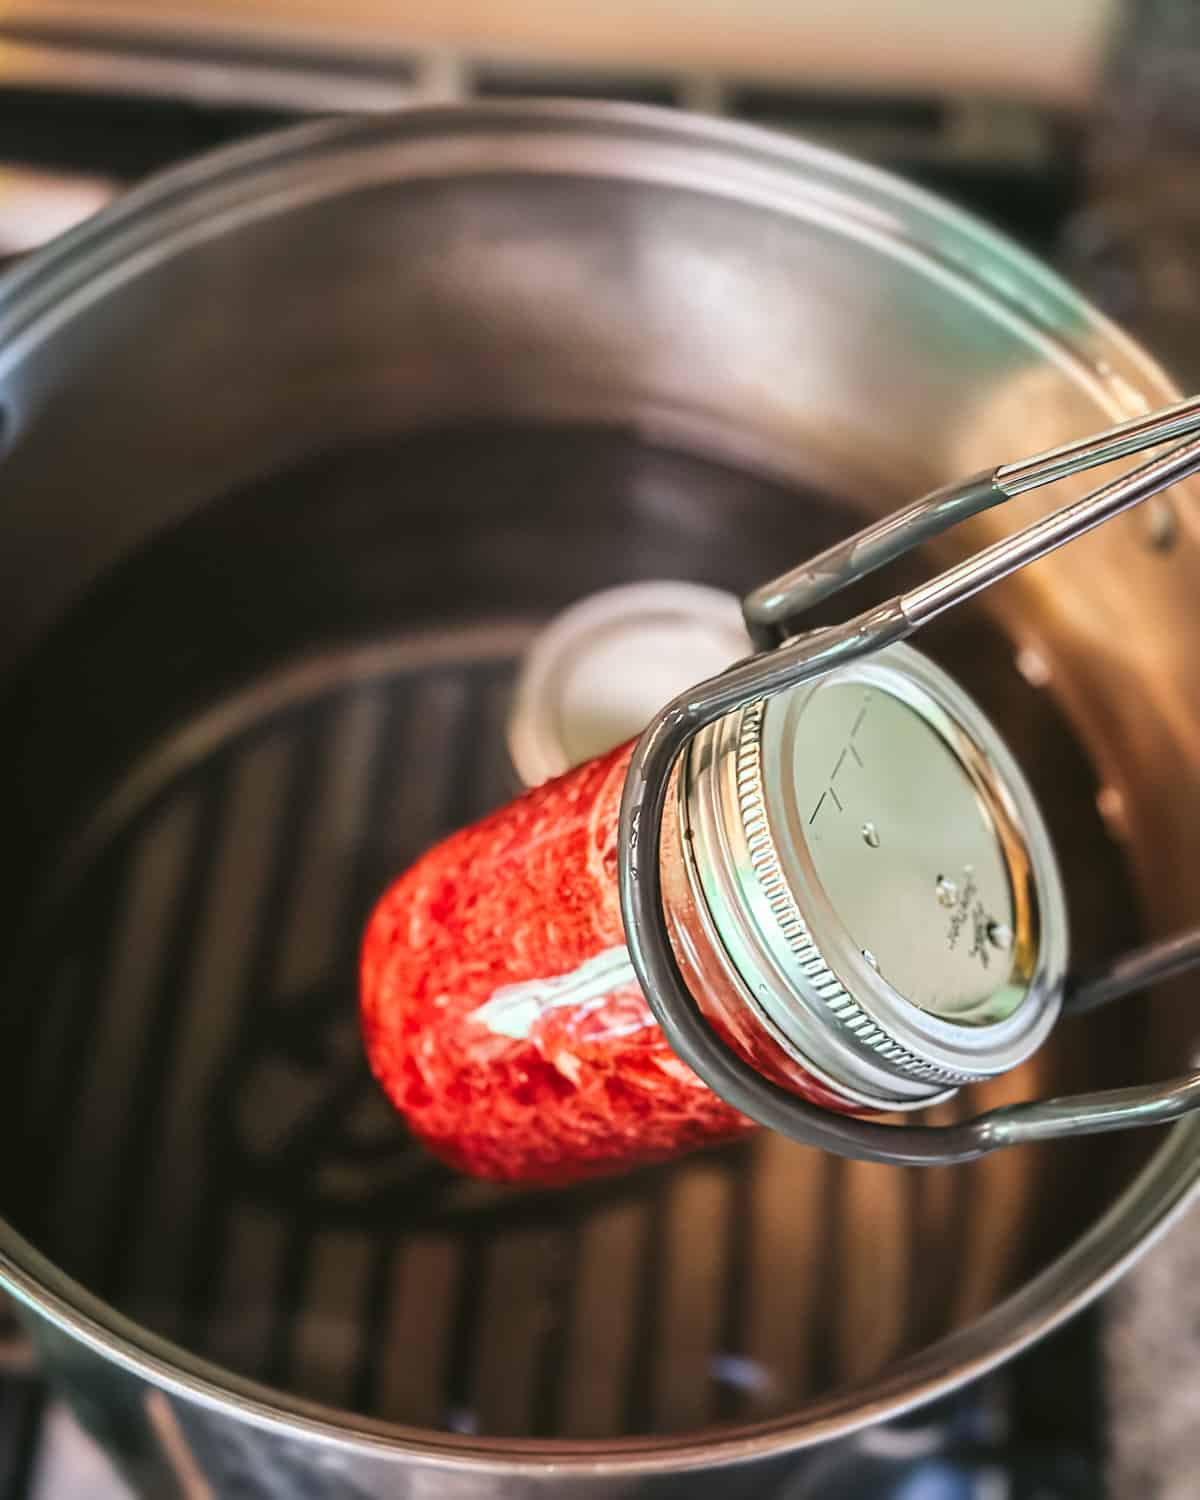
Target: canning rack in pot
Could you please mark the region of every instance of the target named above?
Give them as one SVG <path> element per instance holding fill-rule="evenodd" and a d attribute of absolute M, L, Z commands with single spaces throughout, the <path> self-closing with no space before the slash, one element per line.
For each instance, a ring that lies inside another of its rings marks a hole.
<path fill-rule="evenodd" d="M 810 1105 L 764 1077 L 717 1038 L 685 984 L 662 920 L 660 867 L 661 825 L 672 769 L 689 742 L 707 725 L 748 705 L 815 680 L 905 639 L 946 610 L 1200 470 L 1200 397 L 1194 397 L 1061 447 L 977 474 L 927 495 L 751 593 L 743 602 L 745 621 L 760 653 L 678 696 L 657 714 L 638 742 L 626 780 L 620 818 L 619 867 L 620 897 L 630 958 L 650 1006 L 677 1053 L 723 1098 L 752 1118 L 799 1141 L 847 1156 L 899 1165 L 942 1165 L 972 1160 L 1004 1146 L 1167 1122 L 1200 1107 L 1200 1070 L 1158 1083 L 1008 1105 L 947 1126 L 896 1126 L 858 1119 Z M 793 634 L 803 612 L 967 518 L 1038 487 L 1168 442 L 1169 450 L 914 588 L 839 625 Z M 1089 1011 L 1200 964 L 1200 927 L 1123 956 L 1098 973 L 1066 980 L 1064 1010 Z"/>

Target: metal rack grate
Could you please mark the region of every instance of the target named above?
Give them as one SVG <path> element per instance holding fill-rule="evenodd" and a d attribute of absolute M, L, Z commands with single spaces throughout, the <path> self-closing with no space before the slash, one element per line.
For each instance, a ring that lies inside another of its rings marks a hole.
<path fill-rule="evenodd" d="M 506 799 L 515 788 L 502 736 L 514 661 L 531 628 L 517 622 L 341 648 L 269 674 L 170 735 L 118 786 L 83 835 L 36 948 L 60 957 L 41 977 L 23 1113 L 33 1162 L 19 1221 L 72 1273 L 148 1326 L 249 1375 L 334 1404 L 412 1423 L 469 1431 L 581 1436 L 694 1429 L 715 1421 L 773 1414 L 930 1341 L 1017 1274 L 1027 1242 L 982 1242 L 971 1206 L 979 1192 L 1010 1194 L 1015 1217 L 1029 1180 L 1001 1162 L 945 1173 L 904 1172 L 826 1157 L 767 1134 L 670 1166 L 560 1192 L 501 1189 L 456 1177 L 411 1144 L 365 1068 L 357 1033 L 355 963 L 364 917 L 389 876 L 441 834 Z"/>
<path fill-rule="evenodd" d="M 437 643 L 434 666 L 411 640 L 308 662 L 189 727 L 135 774 L 140 791 L 118 790 L 105 837 L 54 916 L 51 941 L 62 956 L 44 999 L 63 1019 L 42 1013 L 31 1061 L 29 1119 L 51 1076 L 78 1108 L 44 1111 L 46 1169 L 27 1185 L 26 1225 L 80 1277 L 147 1324 L 249 1374 L 335 1403 L 421 1424 L 541 1435 L 678 1429 L 775 1410 L 937 1333 L 951 1314 L 930 1295 L 908 1296 L 909 1268 L 950 1265 L 960 1257 L 971 1181 L 945 1182 L 832 1160 L 764 1136 L 673 1166 L 562 1192 L 510 1191 L 459 1179 L 408 1143 L 364 1065 L 356 1033 L 355 954 L 366 911 L 390 874 L 438 835 L 500 802 L 513 790 L 501 734 L 512 656 L 474 640 Z M 868 1254 L 878 1263 L 850 1306 L 821 1305 L 841 1260 Z M 846 1235 L 866 1221 L 879 1231 L 870 1247 Z"/>
<path fill-rule="evenodd" d="M 489 1358 L 476 1332 L 485 1312 L 488 1246 L 542 1283 L 535 1320 L 545 1331 L 525 1352 L 528 1414 L 505 1408 L 518 1428 L 553 1429 L 571 1263 L 588 1224 L 611 1199 L 633 1198 L 634 1212 L 662 1197 L 665 1174 L 629 1189 L 607 1185 L 577 1196 L 566 1224 L 556 1195 L 510 1196 L 462 1184 L 406 1143 L 364 1068 L 355 1033 L 354 958 L 365 912 L 392 869 L 440 831 L 478 814 L 508 791 L 498 732 L 509 680 L 506 662 L 399 675 L 293 706 L 266 724 L 252 724 L 153 800 L 94 869 L 77 898 L 107 928 L 93 883 L 124 893 L 124 921 L 154 925 L 131 946 L 160 954 L 153 973 L 100 978 L 107 958 L 91 957 L 94 1034 L 68 1038 L 73 1057 L 43 1058 L 43 1067 L 79 1082 L 84 1104 L 63 1152 L 63 1190 L 39 1206 L 44 1226 L 90 1223 L 93 1243 L 69 1237 L 77 1265 L 120 1304 L 131 1295 L 142 1262 L 181 1266 L 182 1337 L 277 1383 L 300 1385 L 372 1410 L 386 1404 L 384 1359 L 401 1261 L 424 1261 L 445 1292 L 440 1349 L 425 1351 L 443 1370 L 443 1394 L 424 1419 L 462 1426 L 473 1421 L 474 1357 Z M 242 925 L 239 998 L 221 1038 L 205 1026 L 206 983 L 239 941 L 224 920 Z M 252 1308 L 248 1338 L 241 1291 L 221 1281 L 254 1243 L 271 1262 L 272 1308 Z M 308 1323 L 314 1276 L 328 1289 L 340 1320 L 330 1359 L 316 1353 L 328 1340 Z M 134 1080 L 116 1120 L 106 1114 L 112 1091 L 88 1086 L 78 1071 L 87 1056 L 94 1080 L 110 1076 L 120 1053 Z M 431 775 L 412 785 L 411 735 L 418 725 Z M 173 1200 L 169 1178 L 201 1187 L 194 1206 Z M 204 1129 L 194 1132 L 180 1113 L 200 1102 Z M 658 1217 L 651 1211 L 643 1229 L 652 1260 Z M 127 1051 L 132 1026 L 145 1029 L 136 1057 Z"/>

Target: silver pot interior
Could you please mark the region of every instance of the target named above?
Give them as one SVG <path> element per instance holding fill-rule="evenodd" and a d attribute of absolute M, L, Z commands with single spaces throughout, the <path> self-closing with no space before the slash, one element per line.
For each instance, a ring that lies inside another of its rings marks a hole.
<path fill-rule="evenodd" d="M 770 1137 L 565 1194 L 502 1191 L 453 1178 L 412 1147 L 368 1079 L 355 1038 L 355 956 L 364 915 L 392 870 L 511 791 L 501 731 L 515 659 L 540 622 L 587 591 L 636 578 L 689 578 L 741 591 L 928 485 L 1080 433 L 1170 394 L 1152 365 L 1003 242 L 870 174 L 757 137 L 630 112 L 498 109 L 304 133 L 167 179 L 25 269 L 6 289 L 0 383 L 8 421 L 0 575 L 5 995 L 3 1206 L 14 1227 L 86 1288 L 187 1350 L 284 1392 L 417 1428 L 582 1439 L 705 1432 L 715 1423 L 786 1417 L 797 1436 L 823 1397 L 850 1413 L 887 1379 L 906 1398 L 905 1360 L 971 1327 L 1073 1246 L 1126 1187 L 1160 1135 L 1020 1150 L 968 1167 L 914 1173 L 841 1162 Z M 1097 959 L 1200 912 L 1200 668 L 1186 641 L 1200 568 L 1188 504 L 1115 523 L 922 638 L 998 720 L 1039 794 L 1065 870 L 1076 960 Z M 1187 1027 L 1163 994 L 1114 1016 L 1067 1024 L 1035 1062 L 959 1107 L 1182 1070 Z M 973 543 L 1046 505 L 1044 497 L 975 527 Z"/>

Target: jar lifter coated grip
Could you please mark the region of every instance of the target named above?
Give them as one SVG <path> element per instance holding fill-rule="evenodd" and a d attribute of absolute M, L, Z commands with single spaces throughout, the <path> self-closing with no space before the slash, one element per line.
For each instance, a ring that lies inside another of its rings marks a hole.
<path fill-rule="evenodd" d="M 748 705 L 817 679 L 912 636 L 921 626 L 991 585 L 1200 470 L 1200 397 L 1194 397 L 1062 447 L 981 473 L 927 495 L 753 592 L 744 601 L 745 621 L 760 652 L 676 697 L 656 715 L 638 742 L 626 779 L 620 815 L 618 887 L 629 955 L 650 1007 L 675 1050 L 717 1094 L 749 1117 L 804 1144 L 856 1158 L 900 1165 L 944 1165 L 976 1159 L 1004 1146 L 1170 1122 L 1200 1106 L 1200 1070 L 1158 1083 L 1008 1105 L 951 1125 L 889 1125 L 825 1111 L 770 1082 L 728 1048 L 711 1029 L 684 982 L 662 920 L 660 868 L 661 825 L 673 768 L 688 744 L 706 726 Z M 907 591 L 838 625 L 796 635 L 793 629 L 805 610 L 963 520 L 1032 489 L 1177 439 L 1170 450 Z M 1066 981 L 1064 1012 L 1085 1012 L 1200 964 L 1199 929 L 1124 955 L 1101 973 Z"/>

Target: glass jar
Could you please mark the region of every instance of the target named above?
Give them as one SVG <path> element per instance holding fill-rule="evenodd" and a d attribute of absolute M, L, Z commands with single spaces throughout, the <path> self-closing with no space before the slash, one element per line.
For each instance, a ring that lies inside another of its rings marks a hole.
<path fill-rule="evenodd" d="M 715 1032 L 764 1076 L 811 1102 L 846 1114 L 921 1109 L 1023 1062 L 1046 1036 L 1057 1014 L 1067 953 L 1063 889 L 1042 820 L 1017 765 L 979 709 L 941 670 L 909 647 L 895 646 L 865 662 L 727 716 L 698 735 L 677 767 L 664 821 L 661 858 L 664 921 L 687 985 Z M 676 1155 L 752 1128 L 674 1054 L 639 988 L 626 952 L 617 887 L 619 805 L 632 746 L 628 744 L 548 782 L 430 851 L 386 891 L 369 923 L 362 954 L 362 1020 L 370 1066 L 414 1133 L 441 1157 L 461 1169 L 498 1180 L 556 1183 Z"/>

